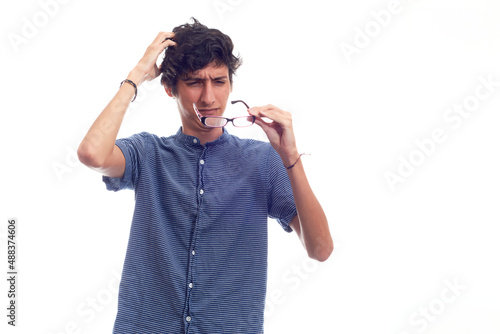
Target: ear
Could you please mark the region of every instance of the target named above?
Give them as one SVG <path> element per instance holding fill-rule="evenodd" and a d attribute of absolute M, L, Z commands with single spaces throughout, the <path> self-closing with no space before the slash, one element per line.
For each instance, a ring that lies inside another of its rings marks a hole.
<path fill-rule="evenodd" d="M 164 86 L 166 92 L 169 97 L 175 97 L 173 93 L 172 92 L 172 88 L 170 87 Z"/>

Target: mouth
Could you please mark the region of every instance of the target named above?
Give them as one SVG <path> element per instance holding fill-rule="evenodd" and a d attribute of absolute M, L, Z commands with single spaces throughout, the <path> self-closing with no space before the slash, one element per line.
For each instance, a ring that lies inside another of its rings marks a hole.
<path fill-rule="evenodd" d="M 219 108 L 198 108 L 199 113 L 203 115 L 204 116 L 213 115 L 217 115 Z"/>

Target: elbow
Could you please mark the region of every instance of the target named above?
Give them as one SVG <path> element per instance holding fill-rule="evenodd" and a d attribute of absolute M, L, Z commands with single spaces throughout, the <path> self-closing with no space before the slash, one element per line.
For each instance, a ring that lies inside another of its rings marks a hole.
<path fill-rule="evenodd" d="M 78 148 L 77 153 L 78 158 L 82 164 L 86 165 L 87 167 L 94 168 L 99 168 L 102 166 L 102 162 L 99 161 L 94 153 L 88 145 L 82 142 Z"/>
<path fill-rule="evenodd" d="M 315 260 L 319 262 L 324 262 L 330 257 L 333 252 L 334 247 L 333 242 L 330 241 L 327 245 L 322 245 L 316 248 L 312 254 L 310 252 L 309 256 L 310 258 Z"/>

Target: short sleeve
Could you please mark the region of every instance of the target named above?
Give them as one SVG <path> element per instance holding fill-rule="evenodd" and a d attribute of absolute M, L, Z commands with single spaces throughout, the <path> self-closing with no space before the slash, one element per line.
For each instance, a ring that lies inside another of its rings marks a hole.
<path fill-rule="evenodd" d="M 106 185 L 107 190 L 114 191 L 118 191 L 124 189 L 135 189 L 136 183 L 140 176 L 140 168 L 145 157 L 148 146 L 148 140 L 150 136 L 147 132 L 136 134 L 129 137 L 116 140 L 115 144 L 120 148 L 125 158 L 126 165 L 124 175 L 120 178 L 112 178 L 107 176 L 103 176 L 103 181 Z"/>
<path fill-rule="evenodd" d="M 268 216 L 271 218 L 276 219 L 283 229 L 287 232 L 293 232 L 289 225 L 293 217 L 297 216 L 297 213 L 291 185 L 285 166 L 284 166 L 280 157 L 273 147 L 271 147 L 268 157 Z"/>

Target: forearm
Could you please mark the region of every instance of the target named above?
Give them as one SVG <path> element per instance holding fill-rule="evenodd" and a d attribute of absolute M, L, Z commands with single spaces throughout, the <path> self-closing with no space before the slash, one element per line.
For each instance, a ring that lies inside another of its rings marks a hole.
<path fill-rule="evenodd" d="M 107 157 L 112 153 L 119 130 L 126 112 L 135 93 L 134 87 L 128 83 L 123 83 L 116 94 L 100 114 L 91 127 L 82 141 L 78 149 L 78 155 L 81 161 L 88 166 L 99 167 L 103 164 Z M 139 71 L 135 69 L 126 77 L 138 85 L 142 79 Z"/>
<path fill-rule="evenodd" d="M 319 202 L 313 192 L 307 179 L 301 159 L 299 159 L 294 167 L 288 170 L 288 175 L 291 182 L 293 193 L 298 214 L 298 218 L 300 231 L 300 238 L 310 257 L 320 261 L 325 261 L 330 255 L 333 250 L 333 242 L 330 233 L 327 218 Z"/>
<path fill-rule="evenodd" d="M 296 162 L 293 168 L 287 169 L 288 175 L 291 182 L 295 203 L 297 210 L 297 217 L 292 220 L 291 224 L 296 230 L 310 257 L 320 261 L 325 261 L 330 255 L 333 250 L 333 242 L 330 233 L 327 220 L 322 208 L 311 188 L 307 179 L 302 163 L 301 159 L 297 160 L 298 154 L 295 142 L 295 137 L 293 133 L 292 120 L 291 114 L 277 108 L 272 105 L 250 108 L 248 111 L 250 115 L 256 116 L 255 122 L 264 130 L 271 144 L 280 156 L 285 166 L 291 166 Z M 271 123 L 262 120 L 263 117 L 271 119 Z"/>

